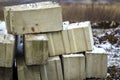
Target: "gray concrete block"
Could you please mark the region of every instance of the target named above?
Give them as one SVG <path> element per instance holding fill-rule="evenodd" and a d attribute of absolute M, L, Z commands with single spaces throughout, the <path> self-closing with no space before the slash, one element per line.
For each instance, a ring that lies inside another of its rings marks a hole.
<path fill-rule="evenodd" d="M 24 37 L 25 41 L 24 39 L 25 49 L 24 47 L 25 51 L 25 56 L 26 64 L 29 65 L 35 65 L 46 64 L 48 57 L 48 39 L 46 35 L 44 34 L 29 34 L 25 35 L 25 39 Z"/>
<path fill-rule="evenodd" d="M 82 54 L 73 54 L 69 55 L 63 55 L 62 57 L 63 65 L 63 69 L 64 71 L 63 70 L 64 74 L 64 80 L 82 80 L 86 78 L 85 69 L 85 56 Z"/>
<path fill-rule="evenodd" d="M 18 76 L 18 80 L 41 80 L 40 75 L 40 67 L 38 66 L 27 66 L 25 62 L 25 59 L 23 58 L 17 58 L 16 62 L 17 60 L 17 68 Z"/>
<path fill-rule="evenodd" d="M 63 80 L 63 75 L 62 70 L 61 61 L 59 57 L 57 56 L 58 57 L 53 57 L 49 58 L 48 63 L 45 65 L 41 65 L 40 68 L 41 76 L 42 80 Z"/>
<path fill-rule="evenodd" d="M 101 48 L 100 50 L 97 49 L 95 53 L 95 51 L 91 52 L 86 52 L 85 56 L 86 54 L 86 77 L 89 78 L 94 77 L 101 78 L 105 78 L 107 75 L 107 60 L 108 60 L 106 52 L 102 52 Z"/>
<path fill-rule="evenodd" d="M 39 2 L 37 3 L 25 4 L 12 6 L 8 6 L 4 8 L 5 21 L 6 21 L 8 33 L 17 34 L 35 33 L 45 32 L 49 32 L 58 31 L 62 30 L 62 13 L 61 6 L 59 4 L 50 2 Z"/>
<path fill-rule="evenodd" d="M 93 49 L 93 39 L 91 26 L 90 22 L 80 22 L 82 23 L 70 24 L 68 27 L 68 29 L 65 29 L 68 31 L 69 41 L 70 41 L 71 53 L 81 52 L 91 50 Z"/>
<path fill-rule="evenodd" d="M 9 67 L 7 68 L 12 67 L 13 63 L 14 49 L 14 42 L 15 44 L 14 40 L 15 42 L 14 37 L 13 35 L 0 35 L 0 67 Z"/>

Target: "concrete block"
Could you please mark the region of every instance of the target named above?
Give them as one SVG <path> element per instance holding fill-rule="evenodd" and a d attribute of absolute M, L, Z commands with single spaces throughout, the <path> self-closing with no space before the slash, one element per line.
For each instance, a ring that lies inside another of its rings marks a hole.
<path fill-rule="evenodd" d="M 57 56 L 58 57 L 53 57 L 49 58 L 48 63 L 45 65 L 41 65 L 40 68 L 41 76 L 42 80 L 63 80 L 63 75 L 62 70 L 61 61 L 59 57 Z"/>
<path fill-rule="evenodd" d="M 85 69 L 85 56 L 82 54 L 73 54 L 69 55 L 63 55 L 62 57 L 63 65 L 63 69 L 64 71 L 63 70 L 64 74 L 64 80 L 82 80 L 86 78 Z"/>
<path fill-rule="evenodd" d="M 89 50 L 92 50 L 93 48 L 93 38 L 92 33 L 91 26 L 90 22 L 80 22 L 82 23 L 70 24 L 68 28 L 69 29 L 65 29 L 68 31 L 69 41 L 70 41 L 71 53 L 82 52 Z"/>
<path fill-rule="evenodd" d="M 17 34 L 35 33 L 45 32 L 49 32 L 58 31 L 62 30 L 62 13 L 61 6 L 59 4 L 50 2 L 39 2 L 37 3 L 25 4 L 12 6 L 8 6 L 4 8 L 4 11 L 5 19 L 7 27 L 8 33 Z"/>
<path fill-rule="evenodd" d="M 64 26 L 66 28 L 63 28 L 63 30 L 58 32 L 48 33 L 47 34 L 49 41 L 48 40 L 49 46 L 49 50 L 50 56 L 54 56 L 59 55 L 72 53 L 83 52 L 88 51 L 93 49 L 93 38 L 91 28 L 90 22 L 82 22 L 84 23 L 79 23 L 79 25 L 77 28 L 75 24 L 74 25 L 72 24 L 68 25 L 68 27 Z"/>
<path fill-rule="evenodd" d="M 29 35 L 25 35 L 24 39 L 25 47 L 24 45 L 25 49 L 25 56 L 26 64 L 29 65 L 36 65 L 45 64 L 47 62 L 48 56 L 48 40 L 46 35 L 44 34 L 27 34 Z"/>
<path fill-rule="evenodd" d="M 13 71 L 12 73 L 12 68 L 2 68 L 4 67 L 0 68 L 0 80 L 12 80 L 12 75 Z"/>
<path fill-rule="evenodd" d="M 13 35 L 0 35 L 0 67 L 12 67 L 13 63 L 14 49 L 14 40 L 15 42 L 14 37 Z"/>
<path fill-rule="evenodd" d="M 86 52 L 85 56 L 86 54 L 86 77 L 89 78 L 93 77 L 100 78 L 105 78 L 107 75 L 107 56 L 106 52 L 103 52 L 103 50 L 98 48 L 98 49 L 95 50 L 97 51 L 87 52 Z"/>
<path fill-rule="evenodd" d="M 17 58 L 16 62 L 17 60 L 17 66 L 18 76 L 18 80 L 41 80 L 40 75 L 40 67 L 38 66 L 27 66 L 25 63 L 25 59 L 23 58 Z"/>

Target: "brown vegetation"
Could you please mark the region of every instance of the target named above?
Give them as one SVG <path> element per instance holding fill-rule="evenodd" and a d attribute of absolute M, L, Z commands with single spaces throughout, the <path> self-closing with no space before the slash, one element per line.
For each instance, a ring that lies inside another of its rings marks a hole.
<path fill-rule="evenodd" d="M 0 7 L 0 20 L 4 20 L 4 18 L 3 7 Z"/>
<path fill-rule="evenodd" d="M 100 38 L 99 39 L 100 43 L 102 43 L 102 41 L 106 41 L 107 40 L 112 44 L 113 44 L 117 43 L 118 39 L 118 38 L 111 34 L 110 35 L 106 34 L 107 35 Z"/>
<path fill-rule="evenodd" d="M 60 4 L 62 5 L 63 13 L 63 19 L 64 21 L 68 20 L 72 22 L 83 21 L 87 20 L 94 21 L 107 21 L 105 20 L 110 21 L 115 21 L 119 22 L 120 20 L 120 8 L 119 4 L 120 6 L 119 2 L 117 5 L 117 3 L 111 4 L 110 3 L 106 4 L 94 3 L 89 4 L 73 3 L 68 3 L 70 4 L 63 3 L 65 4 Z"/>

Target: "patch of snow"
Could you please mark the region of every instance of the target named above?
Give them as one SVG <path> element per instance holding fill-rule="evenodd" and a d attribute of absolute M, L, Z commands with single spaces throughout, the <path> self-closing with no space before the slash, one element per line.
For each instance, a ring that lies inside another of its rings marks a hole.
<path fill-rule="evenodd" d="M 106 51 L 102 48 L 98 48 L 95 46 L 94 46 L 93 50 L 86 53 L 97 53 L 100 54 L 98 53 L 106 54 Z"/>
<path fill-rule="evenodd" d="M 51 57 L 47 60 L 50 61 L 60 60 L 59 56 L 54 56 L 56 57 Z"/>
<path fill-rule="evenodd" d="M 70 24 L 69 21 L 65 21 L 64 23 L 63 21 L 63 30 L 73 29 L 78 28 L 87 27 L 91 27 L 90 21 L 81 22 L 73 23 Z"/>
<path fill-rule="evenodd" d="M 105 32 L 104 34 L 99 34 L 98 36 L 99 38 L 105 36 Z"/>
<path fill-rule="evenodd" d="M 14 42 L 15 39 L 13 35 L 9 34 L 5 35 L 0 35 L 0 43 L 9 43 Z"/>
<path fill-rule="evenodd" d="M 63 57 L 84 57 L 84 55 L 82 54 L 71 54 L 67 55 L 63 55 Z"/>
<path fill-rule="evenodd" d="M 68 22 L 70 21 L 66 21 L 64 22 L 63 23 L 63 30 L 67 30 L 70 23 Z"/>
<path fill-rule="evenodd" d="M 47 40 L 47 37 L 45 36 L 36 36 L 35 39 L 40 40 Z"/>
<path fill-rule="evenodd" d="M 7 31 L 6 26 L 4 21 L 0 21 L 0 35 L 7 35 Z"/>
<path fill-rule="evenodd" d="M 110 76 L 109 72 L 108 74 L 107 72 L 107 76 Z"/>
<path fill-rule="evenodd" d="M 41 34 L 39 35 L 28 35 L 26 36 L 26 40 L 48 40 L 47 36 L 45 34 Z"/>
<path fill-rule="evenodd" d="M 87 27 L 91 26 L 90 21 L 85 21 L 85 22 L 73 23 L 69 25 L 68 29 L 73 29 L 78 28 Z"/>
<path fill-rule="evenodd" d="M 112 46 L 108 41 L 104 41 L 98 46 L 100 47 L 106 49 L 104 50 L 108 49 L 108 50 L 112 48 Z"/>

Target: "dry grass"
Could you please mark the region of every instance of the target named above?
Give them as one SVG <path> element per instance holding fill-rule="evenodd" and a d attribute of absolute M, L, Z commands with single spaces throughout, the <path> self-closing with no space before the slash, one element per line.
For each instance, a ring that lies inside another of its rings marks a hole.
<path fill-rule="evenodd" d="M 88 4 L 72 3 L 67 4 L 63 3 L 65 4 L 60 4 L 62 5 L 63 13 L 63 19 L 64 21 L 68 20 L 72 22 L 83 21 L 87 20 L 94 21 L 107 21 L 105 20 L 110 21 L 115 21 L 119 22 L 120 20 L 120 6 L 119 6 L 120 4 L 100 4 L 96 3 L 92 4 Z"/>

